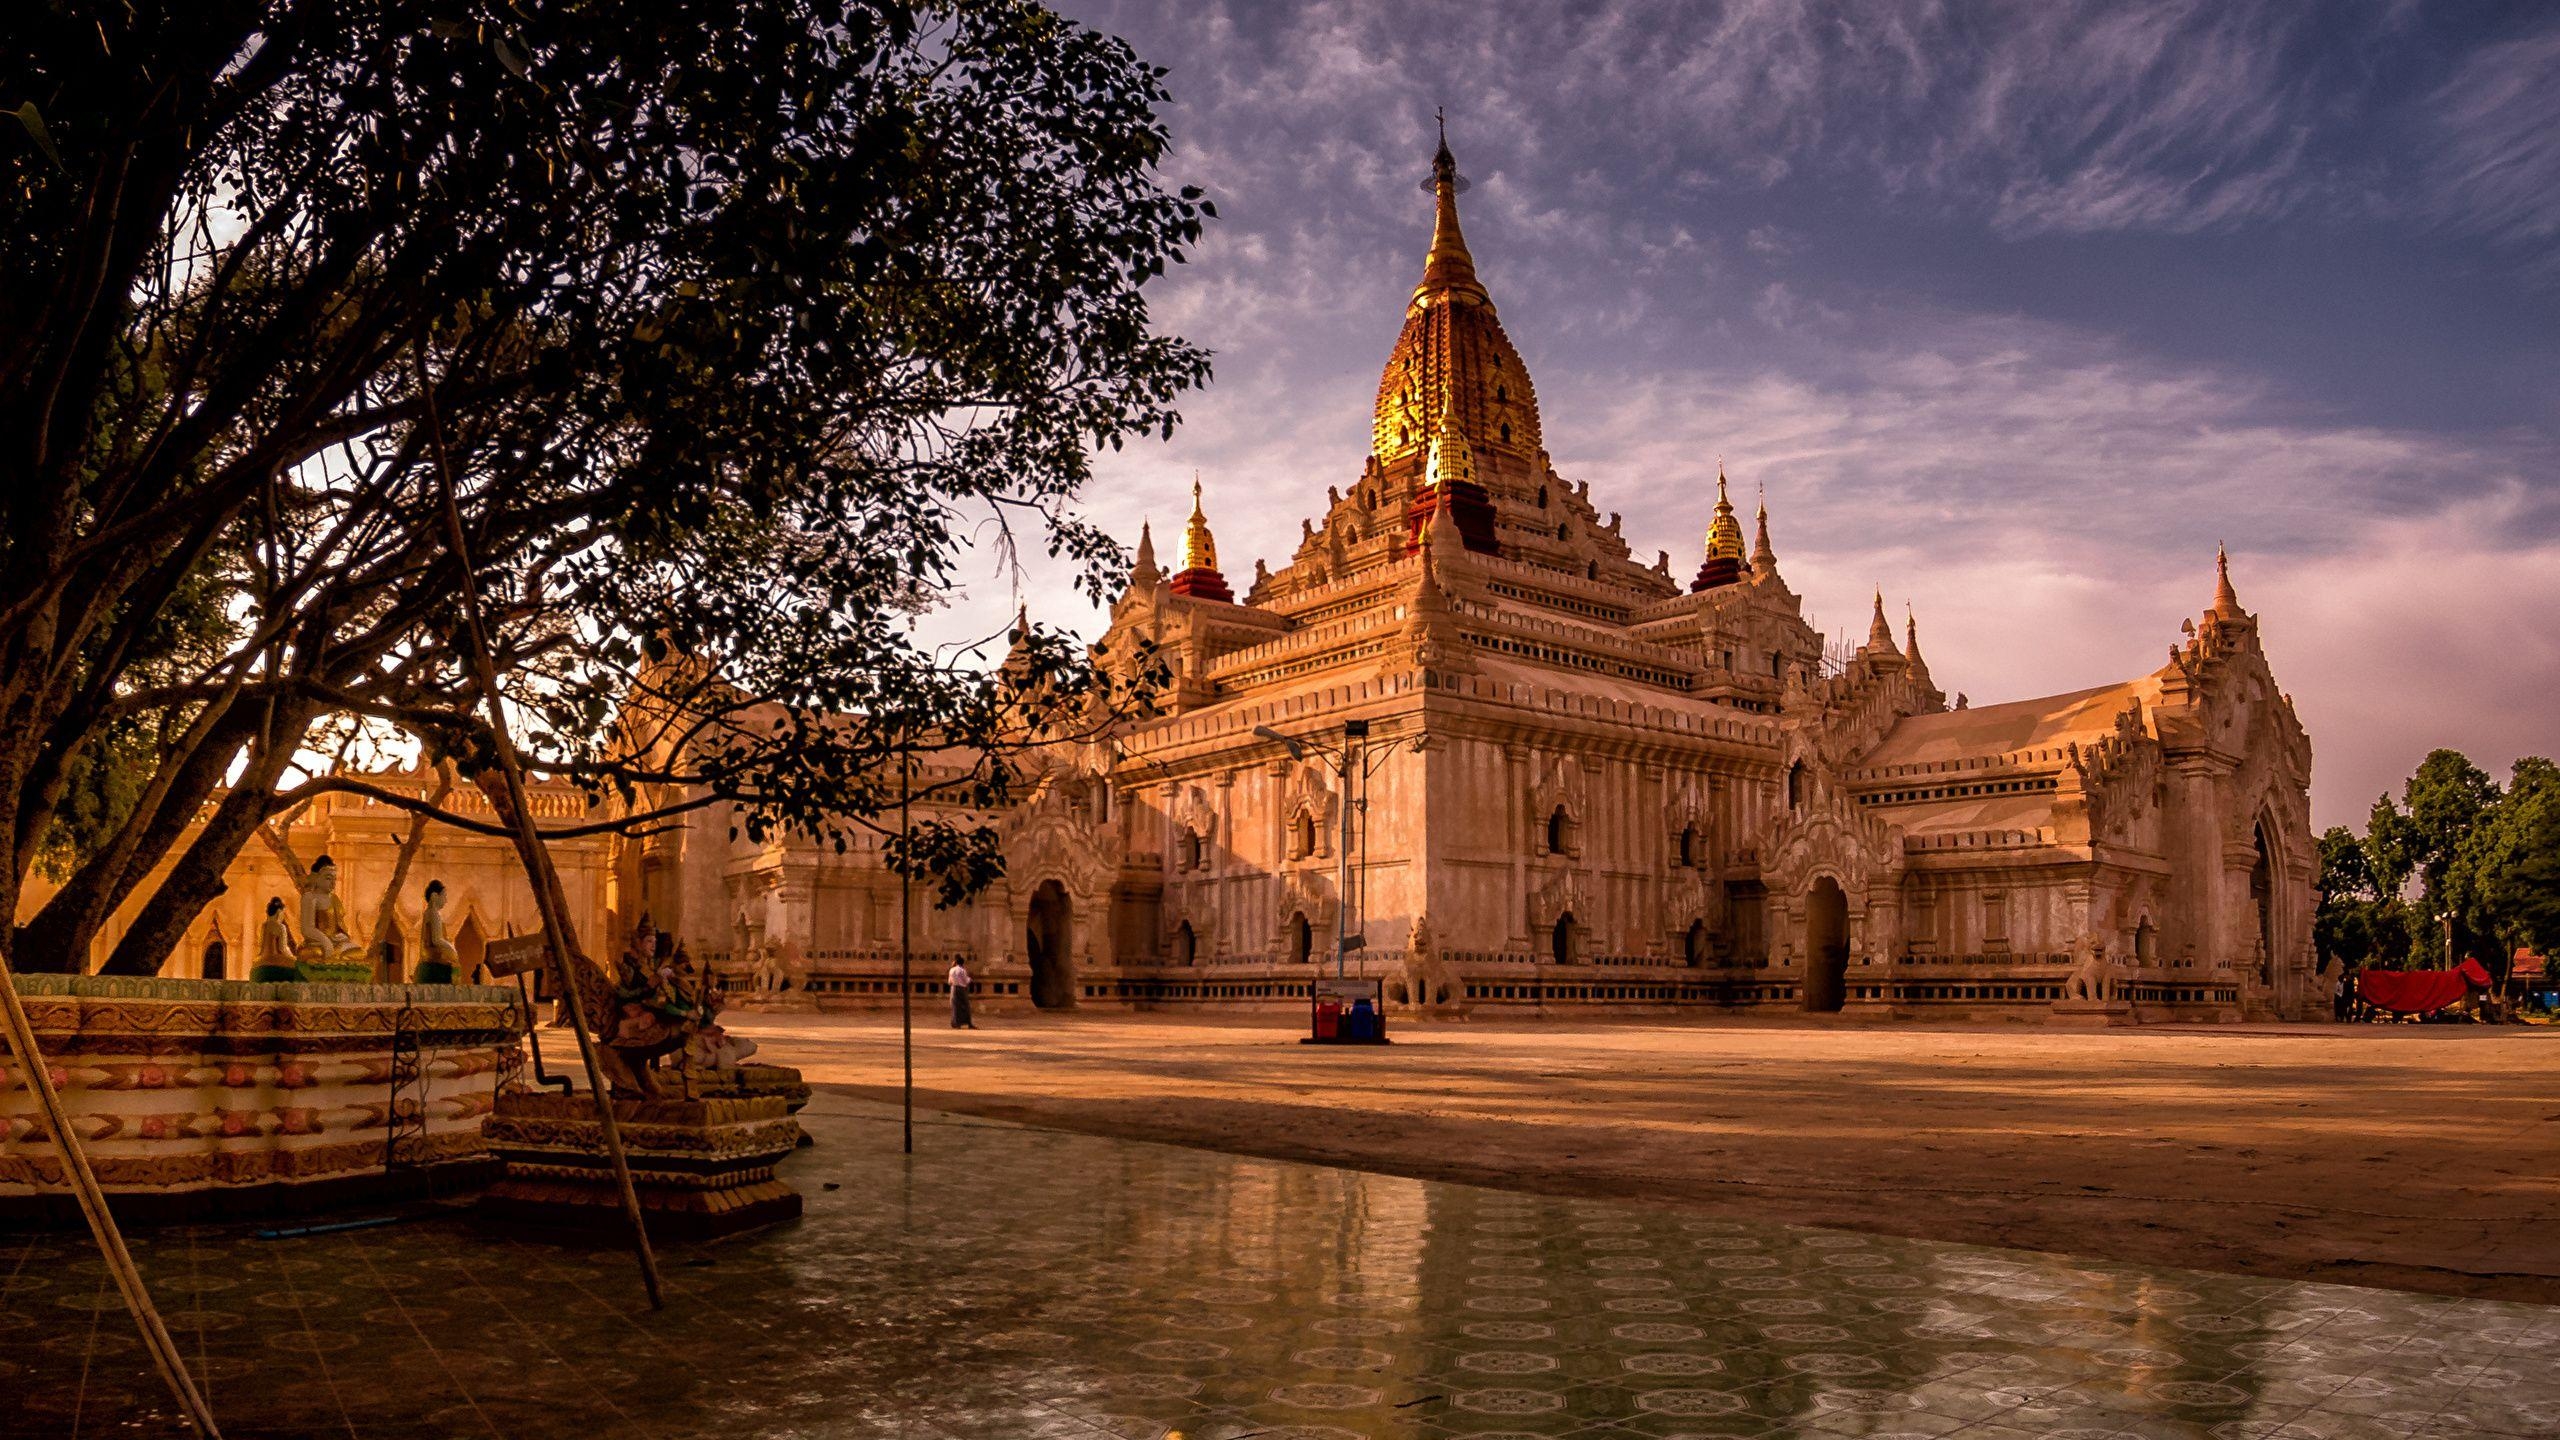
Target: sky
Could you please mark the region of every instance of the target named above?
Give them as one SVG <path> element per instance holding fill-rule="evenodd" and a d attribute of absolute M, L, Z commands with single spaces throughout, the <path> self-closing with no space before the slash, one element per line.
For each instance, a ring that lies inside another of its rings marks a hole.
<path fill-rule="evenodd" d="M 1103 457 L 1084 508 L 1132 543 L 1142 518 L 1170 545 L 1198 471 L 1227 574 L 1283 562 L 1326 492 L 1360 474 L 1374 389 L 1426 250 L 1435 106 L 1471 188 L 1460 204 L 1479 272 L 1535 379 L 1553 464 L 1624 521 L 1636 554 L 1695 566 L 1721 456 L 1743 507 L 1764 486 L 1781 569 L 1821 629 L 1862 634 L 1873 592 L 1914 611 L 1938 683 L 1984 704 L 2107 683 L 2154 669 L 2211 596 L 2216 544 L 2314 743 L 2314 822 L 2355 823 L 2434 746 L 2458 747 L 2502 777 L 2515 756 L 2560 750 L 2560 4 L 1803 4 L 1062 0 L 1068 15 L 1121 36 L 1170 73 L 1168 182 L 1204 185 L 1221 214 L 1190 259 L 1150 290 L 1160 323 L 1216 352 L 1216 373 L 1172 441 Z M 1038 567 L 974 583 L 960 617 L 1009 614 L 1017 587 L 1040 619 L 1098 635 L 1103 617 Z"/>

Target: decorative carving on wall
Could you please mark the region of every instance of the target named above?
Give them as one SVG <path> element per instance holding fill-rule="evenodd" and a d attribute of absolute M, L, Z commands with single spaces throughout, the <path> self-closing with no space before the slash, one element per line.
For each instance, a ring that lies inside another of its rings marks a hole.
<path fill-rule="evenodd" d="M 1565 856 L 1578 856 L 1580 847 L 1577 836 L 1587 814 L 1587 782 L 1582 768 L 1572 755 L 1552 756 L 1530 793 L 1533 854 L 1554 854 L 1548 847 L 1548 827 L 1552 816 L 1561 808 L 1567 819 Z"/>
<path fill-rule="evenodd" d="M 1292 833 L 1297 829 L 1303 816 L 1310 828 L 1309 843 L 1302 854 L 1293 846 L 1288 851 L 1290 860 L 1330 860 L 1333 856 L 1340 804 L 1333 777 L 1321 762 L 1309 760 L 1289 763 L 1282 790 L 1282 812 Z"/>
<path fill-rule="evenodd" d="M 1105 935 L 1110 889 L 1120 869 L 1122 847 L 1113 828 L 1096 822 L 1088 798 L 1100 777 L 1064 767 L 1043 777 L 1028 800 L 1004 817 L 998 828 L 1007 873 L 1013 936 L 1021 936 L 1034 893 L 1042 883 L 1056 880 L 1073 905 L 1073 952 L 1079 960 L 1091 960 L 1095 937 Z"/>
<path fill-rule="evenodd" d="M 1292 959 L 1295 919 L 1302 914 L 1306 917 L 1310 931 L 1309 960 L 1330 958 L 1336 932 L 1336 898 L 1330 877 L 1317 869 L 1290 870 L 1281 877 L 1279 902 L 1270 942 L 1270 954 L 1276 962 Z"/>

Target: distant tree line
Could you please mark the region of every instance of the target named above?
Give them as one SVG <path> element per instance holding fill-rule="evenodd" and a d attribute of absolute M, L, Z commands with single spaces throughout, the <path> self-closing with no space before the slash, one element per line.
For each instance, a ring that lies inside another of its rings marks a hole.
<path fill-rule="evenodd" d="M 2476 955 L 2503 982 L 2510 958 L 2520 946 L 2548 956 L 2560 948 L 2560 767 L 2540 756 L 2519 758 L 2505 787 L 2454 749 L 2432 751 L 2406 782 L 2399 800 L 2378 796 L 2363 835 L 2341 825 L 2322 834 L 2315 937 L 2324 971 L 2330 964 L 2389 969 L 2439 968 Z"/>

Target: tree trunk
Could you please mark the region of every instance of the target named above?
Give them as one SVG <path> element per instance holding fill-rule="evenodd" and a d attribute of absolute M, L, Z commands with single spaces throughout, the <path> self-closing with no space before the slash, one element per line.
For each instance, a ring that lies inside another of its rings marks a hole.
<path fill-rule="evenodd" d="M 246 723 L 227 724 L 217 737 L 186 758 L 152 814 L 133 816 L 130 823 L 140 828 L 138 836 L 120 837 L 91 856 L 25 926 L 19 927 L 15 954 L 35 961 L 18 968 L 73 974 L 85 969 L 90 948 L 105 923 L 176 844 L 216 789 L 252 728 Z"/>
<path fill-rule="evenodd" d="M 223 874 L 267 819 L 273 788 L 300 743 L 310 717 L 303 707 L 280 707 L 269 743 L 252 752 L 248 766 L 202 825 L 202 829 L 142 907 L 101 968 L 101 974 L 149 976 L 157 974 L 202 909 L 226 890 Z"/>

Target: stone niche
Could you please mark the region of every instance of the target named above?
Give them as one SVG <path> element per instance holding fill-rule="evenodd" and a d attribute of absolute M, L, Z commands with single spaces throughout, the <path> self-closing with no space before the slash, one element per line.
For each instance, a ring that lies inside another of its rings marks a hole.
<path fill-rule="evenodd" d="M 486 1181 L 495 1167 L 481 1133 L 504 1068 L 520 1052 L 525 1019 L 515 990 L 490 987 L 268 983 L 90 976 L 22 975 L 14 977 L 52 1075 L 98 1179 L 122 1218 L 145 1220 L 288 1212 L 422 1188 L 445 1192 Z M 0 1219 L 77 1221 L 57 1150 L 15 1054 L 0 1056 Z"/>

